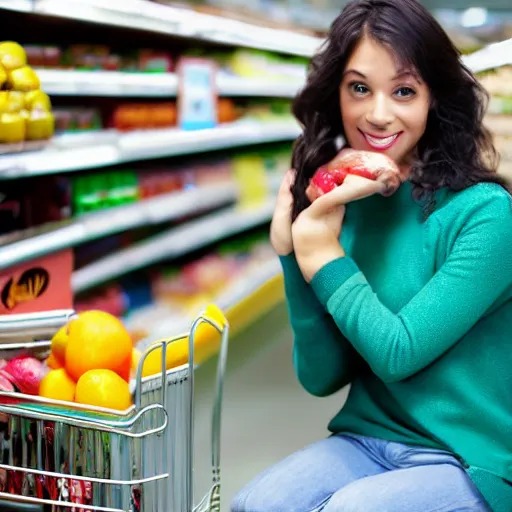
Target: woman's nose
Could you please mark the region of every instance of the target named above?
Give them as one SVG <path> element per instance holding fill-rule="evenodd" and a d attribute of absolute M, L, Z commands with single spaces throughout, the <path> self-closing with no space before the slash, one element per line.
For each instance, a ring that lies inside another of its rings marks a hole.
<path fill-rule="evenodd" d="M 378 128 L 385 128 L 394 121 L 394 115 L 388 98 L 383 95 L 375 95 L 369 107 L 366 117 L 367 122 Z"/>

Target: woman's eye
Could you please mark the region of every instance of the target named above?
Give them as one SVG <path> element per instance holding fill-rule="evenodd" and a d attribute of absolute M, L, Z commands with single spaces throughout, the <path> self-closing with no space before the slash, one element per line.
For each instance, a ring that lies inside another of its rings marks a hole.
<path fill-rule="evenodd" d="M 351 86 L 352 91 L 358 95 L 363 95 L 368 93 L 370 91 L 369 90 L 365 85 L 358 83 L 352 83 Z"/>
<path fill-rule="evenodd" d="M 407 98 L 415 95 L 416 93 L 412 88 L 408 87 L 401 87 L 395 91 L 396 96 L 400 98 Z"/>

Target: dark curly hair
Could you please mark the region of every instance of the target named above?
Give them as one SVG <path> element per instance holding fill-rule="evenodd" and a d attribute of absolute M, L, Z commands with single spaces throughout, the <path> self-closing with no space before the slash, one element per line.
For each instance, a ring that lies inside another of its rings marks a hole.
<path fill-rule="evenodd" d="M 305 192 L 310 180 L 317 168 L 331 160 L 340 149 L 337 140 L 344 136 L 339 99 L 339 89 L 346 63 L 362 36 L 366 34 L 392 51 L 401 63 L 414 67 L 430 89 L 432 101 L 425 132 L 417 145 L 417 160 L 414 164 L 409 178 L 413 185 L 415 199 L 423 199 L 427 205 L 435 190 L 445 187 L 458 191 L 480 182 L 494 182 L 506 187 L 505 182 L 496 172 L 499 161 L 490 133 L 482 123 L 488 99 L 487 93 L 460 59 L 460 54 L 440 25 L 426 9 L 415 0 L 352 0 L 332 24 L 326 43 L 312 60 L 306 84 L 293 102 L 293 112 L 304 131 L 294 144 L 292 166 L 298 172 L 292 190 L 294 200 L 293 219 L 310 204 Z"/>

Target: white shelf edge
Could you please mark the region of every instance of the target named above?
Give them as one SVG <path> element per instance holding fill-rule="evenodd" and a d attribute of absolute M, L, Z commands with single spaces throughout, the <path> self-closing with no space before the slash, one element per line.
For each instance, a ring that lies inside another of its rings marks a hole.
<path fill-rule="evenodd" d="M 235 287 L 231 286 L 226 290 L 219 294 L 213 301 L 221 310 L 226 311 L 240 303 L 243 300 L 250 296 L 271 279 L 282 273 L 281 266 L 277 257 L 261 265 L 259 269 L 253 272 L 245 278 L 237 282 Z M 161 339 L 176 336 L 189 331 L 193 320 L 192 318 L 185 318 L 178 320 L 175 318 L 170 318 L 169 320 L 158 323 L 148 336 L 138 342 L 137 348 L 143 352 L 152 343 Z M 128 319 L 128 327 L 130 327 L 130 322 Z"/>
<path fill-rule="evenodd" d="M 109 71 L 83 71 L 36 68 L 43 90 L 51 96 L 81 96 L 136 97 L 150 97 L 171 98 L 176 97 L 178 88 L 178 79 L 175 73 L 136 73 Z M 246 78 L 220 73 L 217 76 L 217 88 L 220 96 L 241 97 L 262 97 L 293 98 L 302 87 L 303 81 L 270 76 L 265 78 Z"/>
<path fill-rule="evenodd" d="M 491 44 L 469 55 L 462 56 L 462 60 L 465 65 L 469 67 L 473 73 L 479 73 L 491 69 L 507 65 L 512 65 L 512 38 L 503 41 Z"/>
<path fill-rule="evenodd" d="M 5 0 L 0 0 L 0 8 L 23 12 L 31 12 L 41 15 L 56 16 L 62 18 L 138 29 L 180 37 L 234 46 L 238 46 L 308 57 L 312 56 L 322 43 L 324 39 L 284 29 L 270 28 L 233 19 L 196 12 L 192 10 L 139 0 L 60 0 L 38 0 L 32 5 L 28 2 Z"/>
<path fill-rule="evenodd" d="M 109 131 L 101 131 L 85 135 L 65 135 L 54 139 L 45 150 L 0 156 L 0 179 L 14 179 L 40 175 L 70 172 L 108 166 L 123 163 L 158 158 L 184 155 L 257 144 L 292 140 L 300 134 L 299 126 L 294 120 L 278 121 L 269 121 L 243 120 L 237 122 L 221 125 L 211 129 L 192 131 L 184 131 L 177 129 L 166 129 L 139 131 L 121 134 Z"/>
<path fill-rule="evenodd" d="M 144 200 L 137 203 L 96 212 L 76 219 L 69 224 L 53 231 L 12 243 L 0 248 L 0 271 L 20 263 L 106 236 L 127 230 L 148 225 L 152 225 L 207 211 L 224 205 L 237 199 L 238 194 L 237 185 L 228 183 L 206 186 L 191 190 L 175 192 Z"/>
<path fill-rule="evenodd" d="M 74 293 L 79 293 L 102 283 L 130 272 L 164 260 L 176 258 L 210 244 L 252 228 L 269 221 L 272 216 L 275 198 L 258 207 L 247 209 L 236 206 L 227 208 L 207 216 L 176 227 L 161 234 L 100 259 L 74 272 L 72 278 L 72 289 Z"/>

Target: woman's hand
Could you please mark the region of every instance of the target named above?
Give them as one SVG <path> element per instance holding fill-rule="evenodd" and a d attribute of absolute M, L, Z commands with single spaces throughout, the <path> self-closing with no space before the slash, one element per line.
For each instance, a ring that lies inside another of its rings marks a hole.
<path fill-rule="evenodd" d="M 354 175 L 348 175 L 343 184 L 332 191 L 314 200 L 311 205 L 300 214 L 292 226 L 292 240 L 297 260 L 306 281 L 310 282 L 313 277 L 323 266 L 337 258 L 344 257 L 345 253 L 340 244 L 340 239 L 346 204 L 384 191 L 387 185 L 382 182 L 371 180 Z"/>
<path fill-rule="evenodd" d="M 278 192 L 276 204 L 270 228 L 270 237 L 271 243 L 274 249 L 279 256 L 285 256 L 294 251 L 292 236 L 292 225 L 291 218 L 293 202 L 293 197 L 290 190 L 295 178 L 295 170 L 289 170 L 282 181 Z"/>

